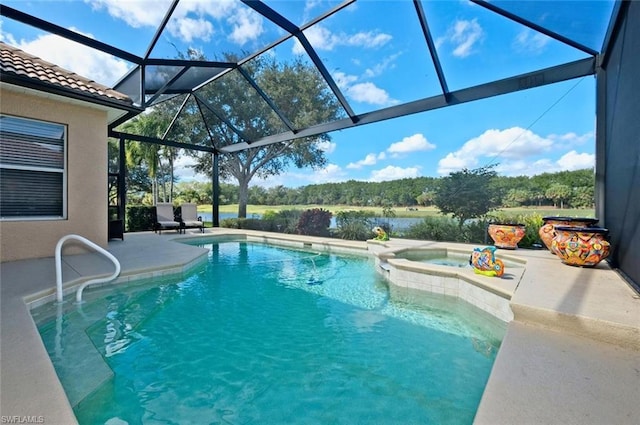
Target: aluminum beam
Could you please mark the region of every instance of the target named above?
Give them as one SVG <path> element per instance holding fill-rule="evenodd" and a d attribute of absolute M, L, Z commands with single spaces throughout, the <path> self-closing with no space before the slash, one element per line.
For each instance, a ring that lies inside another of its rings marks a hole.
<path fill-rule="evenodd" d="M 182 143 L 166 140 L 145 136 L 138 135 L 122 132 L 111 130 L 108 135 L 109 137 L 118 138 L 123 138 L 127 140 L 135 141 L 173 147 L 183 149 L 200 151 L 212 153 L 216 151 L 214 148 L 206 146 L 197 145 Z"/>
<path fill-rule="evenodd" d="M 276 114 L 289 130 L 295 132 L 295 127 L 291 121 L 287 118 L 267 94 L 262 90 L 251 76 L 241 67 L 239 67 L 238 70 L 245 79 L 254 89 Z"/>
<path fill-rule="evenodd" d="M 4 16 L 42 30 L 62 37 L 89 47 L 137 64 L 141 64 L 143 60 L 142 58 L 129 52 L 123 50 L 91 38 L 36 17 L 17 10 L 5 5 L 1 5 L 0 10 L 0 16 Z"/>
<path fill-rule="evenodd" d="M 164 30 L 172 15 L 180 0 L 173 0 L 172 4 L 167 11 L 162 21 L 158 27 L 157 26 L 156 32 L 153 37 L 144 56 L 144 60 L 148 59 L 156 44 L 159 38 Z"/>
<path fill-rule="evenodd" d="M 249 141 L 250 139 L 246 137 L 242 131 L 237 128 L 227 119 L 223 116 L 219 114 L 209 105 L 207 101 L 202 98 L 199 94 L 196 93 L 192 94 L 196 97 L 197 101 L 203 105 L 221 121 L 225 124 L 236 134 L 243 140 Z"/>
<path fill-rule="evenodd" d="M 599 53 L 591 48 L 583 45 L 573 40 L 563 36 L 546 28 L 512 13 L 501 8 L 485 0 L 469 0 L 472 2 L 516 22 L 526 26 L 534 30 L 570 46 L 580 50 L 590 55 L 594 56 Z"/>
<path fill-rule="evenodd" d="M 435 96 L 363 114 L 358 116 L 358 121 L 354 123 L 348 118 L 301 129 L 298 133 L 286 132 L 256 140 L 250 144 L 243 142 L 221 148 L 220 152 L 227 153 L 236 152 L 251 148 L 269 145 L 294 139 L 307 137 L 376 122 L 459 104 L 533 88 L 594 74 L 596 58 L 591 57 L 566 64 L 516 76 L 505 79 L 452 92 L 448 96 L 442 95 Z"/>
<path fill-rule="evenodd" d="M 426 16 L 422 7 L 421 0 L 414 0 L 414 4 L 420 23 L 432 60 L 443 94 L 447 96 L 449 92 L 445 77 L 437 52 L 427 21 Z"/>
<path fill-rule="evenodd" d="M 241 0 L 248 6 L 283 29 L 296 37 L 323 78 L 353 122 L 357 121 L 356 116 L 349 104 L 322 61 L 313 48 L 301 29 L 267 5 L 260 1 Z"/>

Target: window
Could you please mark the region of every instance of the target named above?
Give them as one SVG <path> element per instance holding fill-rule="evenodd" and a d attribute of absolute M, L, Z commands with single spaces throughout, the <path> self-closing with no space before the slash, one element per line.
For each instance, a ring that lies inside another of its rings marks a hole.
<path fill-rule="evenodd" d="M 66 129 L 65 125 L 15 117 L 0 114 L 0 216 L 1 220 L 34 219 L 57 219 L 66 218 L 66 192 L 65 155 Z"/>

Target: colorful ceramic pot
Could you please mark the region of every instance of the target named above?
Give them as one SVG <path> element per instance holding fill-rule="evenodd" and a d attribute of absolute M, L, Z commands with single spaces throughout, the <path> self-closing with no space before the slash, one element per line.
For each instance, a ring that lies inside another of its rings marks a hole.
<path fill-rule="evenodd" d="M 578 227 L 590 227 L 594 225 L 598 222 L 598 219 L 594 218 L 558 217 L 550 216 L 548 217 L 543 217 L 543 221 L 544 225 L 539 229 L 539 236 L 544 244 L 551 253 L 555 254 L 552 249 L 552 242 L 555 235 L 554 227 L 558 225 Z"/>
<path fill-rule="evenodd" d="M 610 244 L 607 240 L 608 233 L 608 229 L 597 227 L 556 226 L 555 229 L 556 234 L 552 242 L 552 249 L 561 259 L 563 263 L 574 266 L 591 267 L 595 266 L 609 255 Z"/>
<path fill-rule="evenodd" d="M 496 247 L 506 249 L 517 249 L 517 244 L 525 235 L 525 224 L 507 223 L 495 223 L 488 226 L 488 232 L 493 240 Z"/>

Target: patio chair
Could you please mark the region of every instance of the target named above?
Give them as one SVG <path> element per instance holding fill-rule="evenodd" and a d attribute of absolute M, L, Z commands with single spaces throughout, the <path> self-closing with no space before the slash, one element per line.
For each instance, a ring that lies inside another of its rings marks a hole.
<path fill-rule="evenodd" d="M 155 208 L 156 212 L 156 222 L 153 230 L 161 234 L 161 230 L 174 229 L 180 232 L 180 222 L 176 221 L 174 217 L 173 206 L 171 203 L 158 203 Z"/>
<path fill-rule="evenodd" d="M 204 232 L 204 224 L 201 217 L 197 215 L 197 208 L 196 204 L 192 203 L 183 203 L 180 208 L 181 210 L 181 227 L 183 231 L 187 228 L 199 228 L 203 234 Z"/>

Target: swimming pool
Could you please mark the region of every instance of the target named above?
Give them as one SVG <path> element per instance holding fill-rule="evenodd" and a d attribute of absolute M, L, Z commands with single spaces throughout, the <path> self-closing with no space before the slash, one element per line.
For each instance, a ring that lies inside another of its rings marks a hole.
<path fill-rule="evenodd" d="M 39 330 L 80 423 L 306 423 L 471 423 L 496 354 L 505 325 L 465 303 L 449 297 L 406 293 L 399 297 L 391 295 L 384 280 L 375 273 L 371 258 L 325 254 L 236 241 L 201 244 L 210 250 L 209 261 L 184 279 L 167 279 L 124 286 L 107 287 L 86 291 L 87 302 L 79 307 L 67 303 L 65 316 L 55 315 L 57 306 L 42 306 L 32 311 Z"/>

